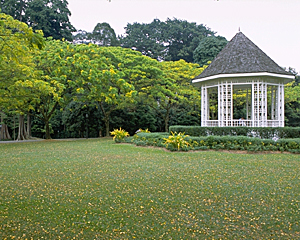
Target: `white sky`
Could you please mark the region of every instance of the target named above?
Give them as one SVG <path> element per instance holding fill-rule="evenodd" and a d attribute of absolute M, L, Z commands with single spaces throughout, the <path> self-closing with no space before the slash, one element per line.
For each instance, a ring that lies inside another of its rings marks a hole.
<path fill-rule="evenodd" d="M 168 18 L 176 18 L 199 24 L 204 24 L 219 35 L 223 36 L 228 40 L 232 39 L 239 29 L 253 42 L 278 64 L 283 67 L 290 67 L 295 68 L 298 73 L 300 70 L 300 0 L 191 0 L 111 0 L 111 3 L 107 0 L 68 0 L 71 13 L 70 21 L 76 29 L 80 29 L 91 32 L 97 23 L 108 22 L 118 35 L 124 34 L 127 23 L 150 23 L 156 18 L 164 21 Z"/>

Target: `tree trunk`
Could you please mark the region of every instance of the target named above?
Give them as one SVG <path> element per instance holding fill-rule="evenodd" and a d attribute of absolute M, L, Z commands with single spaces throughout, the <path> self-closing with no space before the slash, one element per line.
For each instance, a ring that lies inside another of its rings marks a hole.
<path fill-rule="evenodd" d="M 167 106 L 165 117 L 164 115 L 165 128 L 165 132 L 169 132 L 169 128 L 168 125 L 169 121 L 170 109 L 171 107 L 169 102 L 168 108 Z"/>
<path fill-rule="evenodd" d="M 110 136 L 109 125 L 110 119 L 110 115 L 112 111 L 112 109 L 108 110 L 110 111 L 105 111 L 104 107 L 101 101 L 99 104 L 102 112 L 104 116 L 103 119 L 105 124 L 106 130 L 106 136 Z"/>
<path fill-rule="evenodd" d="M 45 138 L 47 139 L 51 139 L 50 132 L 50 127 L 49 123 L 52 116 L 55 111 L 56 107 L 58 106 L 58 102 L 56 102 L 52 108 L 52 109 L 47 115 L 47 111 L 46 113 L 43 108 L 42 111 L 41 109 L 42 117 L 38 117 L 43 121 L 44 121 L 45 125 Z"/>
<path fill-rule="evenodd" d="M 6 124 L 2 124 L 1 130 L 0 133 L 0 140 L 10 140 L 11 138 L 10 134 L 9 133 L 8 128 Z"/>
<path fill-rule="evenodd" d="M 51 139 L 50 133 L 50 129 L 49 120 L 45 120 L 45 125 L 46 131 L 45 135 L 46 134 L 45 138 L 46 136 L 46 139 Z"/>
<path fill-rule="evenodd" d="M 2 126 L 0 129 L 1 129 L 0 132 L 0 140 L 7 140 L 11 139 L 8 129 L 7 125 L 3 123 L 4 119 L 3 121 L 3 116 L 4 115 L 0 114 L 1 116 L 1 120 L 0 122 Z"/>
<path fill-rule="evenodd" d="M 106 128 L 106 136 L 110 136 L 109 125 L 109 118 L 105 117 L 104 120 Z"/>
<path fill-rule="evenodd" d="M 25 126 L 24 115 L 19 115 L 19 127 L 17 140 L 24 140 L 28 139 L 28 137 Z"/>
<path fill-rule="evenodd" d="M 165 122 L 165 132 L 168 132 L 169 130 L 168 126 L 169 118 L 169 111 L 168 109 L 164 120 Z"/>
<path fill-rule="evenodd" d="M 26 130 L 28 138 L 31 138 L 31 118 L 29 114 L 27 116 L 27 132 Z"/>

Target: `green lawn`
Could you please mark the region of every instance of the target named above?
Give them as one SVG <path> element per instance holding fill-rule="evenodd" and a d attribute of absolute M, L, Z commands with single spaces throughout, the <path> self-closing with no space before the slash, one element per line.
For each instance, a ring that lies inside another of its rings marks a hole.
<path fill-rule="evenodd" d="M 169 152 L 156 148 L 145 148 L 124 144 L 115 144 L 109 138 L 71 141 L 50 141 L 0 144 L 0 239 L 134 239 L 300 239 L 300 156 L 291 154 L 242 154 L 219 152 Z"/>

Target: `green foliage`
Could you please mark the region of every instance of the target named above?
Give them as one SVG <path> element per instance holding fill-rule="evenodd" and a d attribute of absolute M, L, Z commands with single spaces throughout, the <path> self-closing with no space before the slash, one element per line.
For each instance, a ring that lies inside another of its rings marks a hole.
<path fill-rule="evenodd" d="M 42 30 L 46 38 L 52 36 L 55 39 L 65 39 L 71 41 L 72 39 L 72 33 L 75 29 L 69 21 L 69 17 L 71 14 L 68 8 L 68 4 L 67 0 L 10 0 L 6 1 L 0 1 L 0 7 L 4 13 L 8 14 L 14 17 L 14 18 L 27 24 L 34 30 Z"/>
<path fill-rule="evenodd" d="M 168 137 L 170 135 L 167 133 L 152 133 L 140 132 L 136 134 L 135 134 L 131 142 L 138 146 L 150 146 L 165 147 L 164 141 L 165 142 L 164 138 Z"/>
<path fill-rule="evenodd" d="M 175 132 L 171 132 L 171 134 L 168 138 L 164 138 L 165 142 L 163 143 L 165 144 L 167 149 L 172 150 L 176 150 L 178 151 L 186 149 L 190 144 L 185 140 L 188 136 L 189 135 L 185 135 L 185 133 L 178 132 L 180 133 Z"/>
<path fill-rule="evenodd" d="M 300 153 L 300 138 L 290 139 L 280 139 L 276 141 L 271 139 L 263 139 L 254 137 L 240 136 L 206 136 L 198 137 L 188 136 L 181 134 L 172 133 L 166 137 L 166 133 L 160 133 L 140 134 L 140 133 L 133 137 L 132 142 L 133 143 L 139 146 L 150 146 L 165 147 L 169 150 L 174 151 L 205 150 L 209 149 L 218 150 L 238 150 L 251 152 L 272 151 L 285 151 L 293 153 Z"/>
<path fill-rule="evenodd" d="M 140 52 L 144 55 L 156 59 L 165 59 L 166 55 L 164 52 L 165 48 L 163 45 L 164 41 L 161 35 L 162 34 L 161 27 L 164 23 L 157 19 L 154 19 L 152 23 L 148 24 L 133 23 L 133 24 L 128 23 L 126 27 L 126 31 L 125 36 L 121 36 L 120 41 L 122 47 L 126 48 L 130 48 L 136 50 Z"/>
<path fill-rule="evenodd" d="M 39 49 L 44 47 L 45 42 L 41 31 L 35 32 L 24 23 L 15 20 L 10 16 L 0 12 L 0 62 L 1 60 L 0 69 L 0 111 L 4 111 L 8 112 L 14 111 L 19 113 L 23 113 L 33 109 L 28 102 L 33 96 L 27 94 L 26 89 L 18 88 L 18 83 L 26 81 L 31 81 L 36 78 L 36 72 L 34 66 L 32 54 Z"/>
<path fill-rule="evenodd" d="M 135 56 L 132 56 L 130 61 L 124 62 L 124 67 L 128 66 L 128 64 L 134 62 L 133 66 L 130 65 L 126 71 L 126 76 L 135 87 L 139 94 L 137 101 L 149 106 L 160 116 L 164 123 L 164 127 L 163 131 L 167 131 L 170 117 L 170 112 L 176 108 L 183 104 L 194 103 L 199 102 L 199 92 L 190 83 L 190 79 L 201 73 L 205 68 L 198 68 L 197 64 L 188 63 L 183 60 L 172 62 L 163 62 L 161 63 L 148 57 L 137 55 L 135 52 Z"/>
<path fill-rule="evenodd" d="M 90 42 L 90 41 L 89 37 L 90 33 L 84 30 L 77 30 L 75 34 L 73 36 L 73 43 L 78 44 L 89 44 Z"/>
<path fill-rule="evenodd" d="M 114 29 L 107 23 L 103 22 L 105 23 L 97 23 L 92 33 L 90 34 L 89 38 L 93 43 L 98 45 L 101 46 L 117 46 L 118 44 L 118 43 Z"/>
<path fill-rule="evenodd" d="M 139 129 L 140 132 L 149 133 L 151 132 L 147 129 L 149 128 L 146 129 L 142 130 L 144 129 Z"/>
<path fill-rule="evenodd" d="M 206 44 L 213 43 L 217 45 L 216 39 L 225 40 L 221 37 L 208 36 L 213 34 L 209 29 L 203 26 L 176 19 L 164 21 L 155 20 L 150 24 L 128 24 L 128 33 L 132 31 L 139 36 L 145 30 L 141 43 L 133 42 L 139 45 L 154 45 L 153 51 L 145 48 L 143 53 L 119 47 L 100 47 L 94 44 L 73 44 L 63 41 L 55 41 L 48 39 L 45 49 L 39 51 L 45 44 L 42 33 L 35 32 L 24 23 L 14 20 L 7 15 L 1 13 L 0 28 L 1 32 L 0 47 L 0 111 L 7 113 L 34 114 L 35 132 L 42 136 L 41 120 L 45 122 L 47 138 L 50 138 L 50 123 L 53 129 L 55 137 L 62 136 L 82 137 L 90 134 L 96 137 L 106 135 L 116 126 L 127 129 L 130 134 L 134 134 L 138 128 L 148 129 L 152 132 L 161 131 L 167 131 L 169 125 L 184 125 L 199 124 L 200 118 L 200 95 L 199 90 L 190 85 L 190 79 L 201 73 L 206 66 L 199 68 L 199 64 L 193 64 L 181 59 L 177 61 L 159 61 L 143 55 L 148 55 L 155 58 L 173 59 L 183 56 L 190 58 L 190 50 L 201 42 Z M 189 131 L 182 129 L 176 129 L 172 132 L 185 132 L 191 136 L 195 134 L 199 136 L 216 135 L 234 135 L 259 136 L 263 138 L 271 138 L 275 136 L 289 138 L 299 137 L 299 130 L 286 128 L 282 129 L 272 128 L 212 128 L 199 129 Z M 299 93 L 299 87 L 296 82 L 286 85 L 286 124 L 290 126 L 299 126 Z M 27 1 L 11 0 L 1 2 L 2 6 L 13 15 L 26 19 L 26 9 L 44 9 L 45 1 L 41 0 L 31 0 Z M 94 31 L 94 43 L 101 45 L 114 45 L 115 33 L 107 23 L 96 24 Z M 234 95 L 235 117 L 243 114 L 244 107 L 243 92 Z M 59 9 L 60 3 L 56 1 L 49 1 L 45 9 L 54 8 Z M 79 40 L 85 43 L 91 42 L 92 38 L 85 42 L 88 33 L 82 31 Z M 41 17 L 46 13 L 37 12 L 31 16 Z M 195 40 L 191 40 L 185 28 L 193 35 Z M 123 38 L 132 42 L 135 38 L 129 39 L 129 35 Z M 63 6 L 68 4 L 64 1 L 60 1 Z M 68 104 L 75 101 L 78 105 L 74 104 Z M 195 34 L 198 29 L 200 35 Z M 177 50 L 177 56 L 173 55 Z"/>
<path fill-rule="evenodd" d="M 69 94 L 72 84 L 70 84 L 71 80 L 75 80 L 74 77 L 76 70 L 71 73 L 65 65 L 66 58 L 71 56 L 74 51 L 73 47 L 66 42 L 55 40 L 48 40 L 46 43 L 45 48 L 41 51 L 36 53 L 34 57 L 35 67 L 38 71 L 38 79 L 33 81 L 28 80 L 23 82 L 20 82 L 18 86 L 20 89 L 24 89 L 33 96 L 30 100 L 30 103 L 35 110 L 34 115 L 45 123 L 46 131 L 46 138 L 50 140 L 50 132 L 49 123 L 58 106 L 65 106 L 71 99 Z"/>
<path fill-rule="evenodd" d="M 299 119 L 300 117 L 300 99 L 299 95 L 300 91 L 300 85 L 298 84 L 300 77 L 296 76 L 295 82 L 291 82 L 285 85 L 285 124 L 286 126 L 295 127 L 299 127 L 300 125 Z"/>
<path fill-rule="evenodd" d="M 182 59 L 188 62 L 193 62 L 193 52 L 196 48 L 201 40 L 210 35 L 215 34 L 210 29 L 203 25 L 198 25 L 193 22 L 191 23 L 184 20 L 175 19 L 167 19 L 164 23 L 158 19 L 154 19 L 150 24 L 139 23 L 127 24 L 125 36 L 122 36 L 120 40 L 122 46 L 126 48 L 131 48 L 141 52 L 142 54 L 158 60 L 176 61 Z"/>
<path fill-rule="evenodd" d="M 124 142 L 125 137 L 128 137 L 129 135 L 130 134 L 123 129 L 122 130 L 120 126 L 120 129 L 114 129 L 114 131 L 111 131 L 110 134 L 114 136 L 113 139 L 116 143 Z"/>
<path fill-rule="evenodd" d="M 285 126 L 294 127 L 300 127 L 300 120 L 299 122 L 300 116 L 300 101 L 293 101 L 291 102 L 285 102 Z"/>
<path fill-rule="evenodd" d="M 219 36 L 210 36 L 201 40 L 199 44 L 195 50 L 194 49 L 193 56 L 194 62 L 200 64 L 198 65 L 202 66 L 213 60 L 217 55 L 225 46 L 227 44 L 227 40 L 223 37 Z"/>
<path fill-rule="evenodd" d="M 53 137 L 55 138 L 82 137 L 80 138 L 87 137 L 96 137 L 103 136 L 103 130 L 104 128 L 102 120 L 101 122 L 102 116 L 101 111 L 96 106 L 82 102 L 71 101 L 62 111 L 56 111 L 56 114 L 51 120 L 57 119 L 57 123 L 60 119 L 60 121 L 54 129 L 55 133 Z"/>
<path fill-rule="evenodd" d="M 118 46 L 120 45 L 118 41 L 114 30 L 109 24 L 104 22 L 105 23 L 97 23 L 93 31 L 91 32 L 87 32 L 83 30 L 78 30 L 74 36 L 73 37 L 73 43 L 80 44 L 87 44 L 92 43 L 96 44 L 100 46 Z"/>
<path fill-rule="evenodd" d="M 112 126 L 119 126 L 127 130 L 130 134 L 130 135 L 134 135 L 135 133 L 139 128 L 144 129 L 149 129 L 149 131 L 153 132 L 157 132 L 159 131 L 160 121 L 159 116 L 157 116 L 155 111 L 148 106 L 140 104 L 141 103 L 137 103 L 135 104 L 130 104 L 129 106 L 122 109 L 118 109 L 113 111 L 111 115 L 110 124 Z"/>
<path fill-rule="evenodd" d="M 162 91 L 167 92 L 169 91 L 166 88 L 162 89 L 161 85 L 167 81 L 163 77 L 163 73 L 160 67 L 160 63 L 155 60 L 145 56 L 138 52 L 130 49 L 126 49 L 119 47 L 107 47 L 102 49 L 103 55 L 108 57 L 111 61 L 115 68 L 117 73 L 122 74 L 122 80 L 128 84 L 128 86 L 132 86 L 135 91 L 131 91 L 124 96 L 128 99 L 126 100 L 120 100 L 120 108 L 126 107 L 127 108 L 136 109 L 140 105 L 147 105 L 154 109 L 156 103 L 154 101 L 150 91 L 154 88 L 158 91 L 155 92 L 156 98 L 158 94 L 159 96 L 164 97 Z"/>
<path fill-rule="evenodd" d="M 134 87 L 127 78 L 121 67 L 122 61 L 126 61 L 126 56 L 123 54 L 125 50 L 119 47 L 101 47 L 92 44 L 86 45 L 82 44 L 80 45 L 74 45 L 79 54 L 74 55 L 74 60 L 78 67 L 79 65 L 78 71 L 80 71 L 80 75 L 76 82 L 76 91 L 77 93 L 76 100 L 90 102 L 94 103 L 102 112 L 106 128 L 106 136 L 108 136 L 110 128 L 109 125 L 112 112 L 117 109 L 121 109 L 134 102 L 134 98 L 137 93 L 134 88 Z M 83 57 L 78 58 L 80 53 Z M 77 62 L 82 59 L 81 63 Z"/>
<path fill-rule="evenodd" d="M 241 127 L 212 127 L 190 126 L 181 126 L 170 126 L 169 131 L 185 132 L 191 136 L 207 136 L 211 135 L 222 136 L 228 135 L 233 136 L 237 136 L 258 137 L 268 139 L 276 137 L 279 138 L 300 138 L 300 128 L 298 127 Z"/>

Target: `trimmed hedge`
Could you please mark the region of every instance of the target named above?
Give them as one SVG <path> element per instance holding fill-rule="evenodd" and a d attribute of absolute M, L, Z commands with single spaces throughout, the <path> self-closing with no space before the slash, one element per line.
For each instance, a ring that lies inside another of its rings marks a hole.
<path fill-rule="evenodd" d="M 170 133 L 164 132 L 166 133 L 150 133 L 140 132 L 136 134 L 133 137 L 127 138 L 126 142 L 130 142 L 133 143 L 138 146 L 152 146 L 165 147 L 164 142 L 164 138 L 168 138 L 169 134 Z"/>
<path fill-rule="evenodd" d="M 180 151 L 199 150 L 204 150 L 211 149 L 218 150 L 222 149 L 227 150 L 245 150 L 250 152 L 267 151 L 286 151 L 294 153 L 300 153 L 300 138 L 294 139 L 280 139 L 276 141 L 269 139 L 263 139 L 254 137 L 250 138 L 245 136 L 212 136 L 192 137 L 190 136 L 184 139 L 188 141 L 189 145 L 179 149 Z M 177 151 L 178 149 L 166 144 L 164 138 L 168 138 L 169 134 L 167 133 L 139 133 L 129 138 L 125 141 L 136 144 L 138 146 L 151 146 L 164 147 L 172 151 Z"/>
<path fill-rule="evenodd" d="M 170 126 L 169 131 L 172 132 L 181 132 L 191 136 L 208 136 L 212 135 L 217 136 L 238 136 L 257 137 L 267 139 L 271 139 L 275 137 L 280 138 L 300 138 L 300 127 L 212 127 L 190 126 L 181 126 Z"/>

